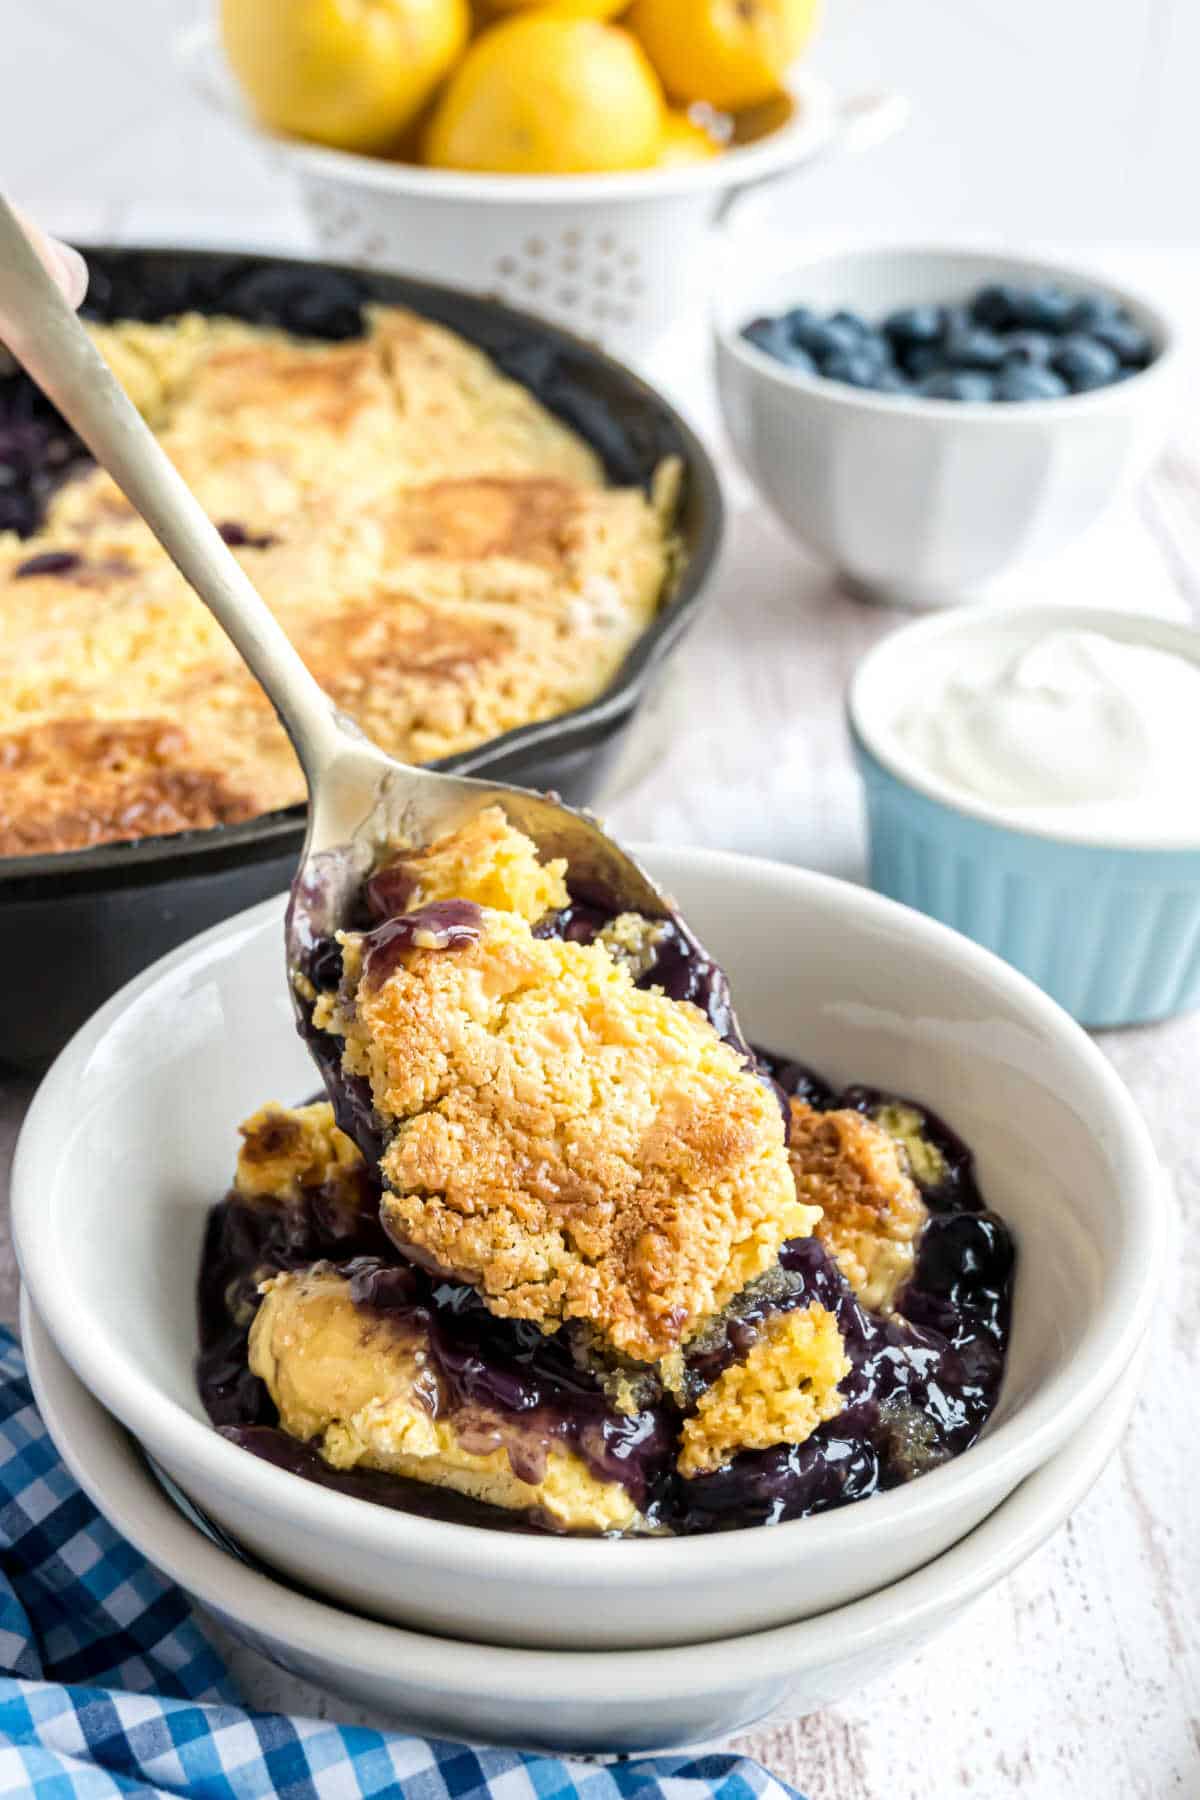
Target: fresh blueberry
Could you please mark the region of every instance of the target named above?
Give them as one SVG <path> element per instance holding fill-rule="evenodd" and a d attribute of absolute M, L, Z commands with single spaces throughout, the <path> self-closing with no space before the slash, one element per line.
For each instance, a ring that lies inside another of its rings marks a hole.
<path fill-rule="evenodd" d="M 1012 364 L 1002 370 L 996 379 L 994 397 L 999 402 L 1016 403 L 1061 398 L 1070 392 L 1065 380 L 1047 367 Z"/>
<path fill-rule="evenodd" d="M 860 315 L 848 309 L 840 309 L 831 316 L 830 323 L 852 332 L 860 339 L 875 335 L 876 328 Z"/>
<path fill-rule="evenodd" d="M 1067 326 L 1069 330 L 1091 334 L 1108 321 L 1121 317 L 1122 310 L 1118 302 L 1106 295 L 1093 294 L 1080 297 L 1074 302 L 1068 317 Z"/>
<path fill-rule="evenodd" d="M 944 364 L 943 352 L 938 344 L 921 344 L 904 349 L 901 359 L 903 370 L 914 380 L 919 380 L 942 368 Z"/>
<path fill-rule="evenodd" d="M 795 348 L 784 320 L 772 317 L 759 317 L 747 324 L 742 331 L 743 338 L 761 350 L 779 360 L 788 360 Z"/>
<path fill-rule="evenodd" d="M 1006 334 L 1002 339 L 1006 365 L 1036 366 L 1047 366 L 1058 341 L 1045 332 L 1019 331 Z"/>
<path fill-rule="evenodd" d="M 896 310 L 888 315 L 883 322 L 883 330 L 894 345 L 903 348 L 934 344 L 940 339 L 944 325 L 944 312 L 940 306 L 925 305 Z"/>
<path fill-rule="evenodd" d="M 1073 297 L 1054 284 L 1045 284 L 1023 291 L 1019 314 L 1013 323 L 1035 330 L 1059 333 L 1067 330 L 1072 311 L 1076 303 Z"/>
<path fill-rule="evenodd" d="M 1114 352 L 1122 364 L 1135 370 L 1145 367 L 1153 358 L 1153 346 L 1147 333 L 1130 318 L 1118 314 L 1096 324 L 1088 334 Z"/>
<path fill-rule="evenodd" d="M 1073 392 L 1084 392 L 1110 384 L 1118 372 L 1120 365 L 1116 353 L 1094 337 L 1078 333 L 1065 336 L 1056 347 L 1052 360 L 1052 368 L 1066 381 Z"/>
<path fill-rule="evenodd" d="M 946 330 L 941 349 L 945 363 L 952 369 L 973 370 L 995 370 L 1003 365 L 1005 358 L 1004 340 L 989 328 L 978 326 L 960 326 L 957 321 Z"/>
<path fill-rule="evenodd" d="M 826 379 L 862 388 L 877 387 L 886 371 L 880 358 L 864 350 L 849 352 L 839 352 L 827 358 L 821 366 L 821 372 Z"/>
<path fill-rule="evenodd" d="M 943 369 L 928 375 L 917 384 L 917 392 L 924 397 L 942 400 L 975 403 L 989 402 L 993 397 L 994 384 L 991 377 L 981 372 Z"/>
<path fill-rule="evenodd" d="M 971 302 L 970 311 L 973 322 L 993 330 L 1006 330 L 1024 322 L 1025 291 L 1015 284 L 995 283 L 981 288 Z"/>
<path fill-rule="evenodd" d="M 942 319 L 943 325 L 942 338 L 943 344 L 948 337 L 962 334 L 975 327 L 976 322 L 973 318 L 970 306 L 966 304 L 951 304 L 942 308 Z"/>
<path fill-rule="evenodd" d="M 814 315 L 792 326 L 791 331 L 792 339 L 821 365 L 826 358 L 839 353 L 853 353 L 860 345 L 860 333 L 843 321 L 824 319 Z"/>
<path fill-rule="evenodd" d="M 911 384 L 895 367 L 884 367 L 875 377 L 870 385 L 877 391 L 896 394 L 911 392 Z"/>
<path fill-rule="evenodd" d="M 797 306 L 786 312 L 782 318 L 782 322 L 792 337 L 799 343 L 801 333 L 811 324 L 819 321 L 819 315 L 809 307 Z"/>

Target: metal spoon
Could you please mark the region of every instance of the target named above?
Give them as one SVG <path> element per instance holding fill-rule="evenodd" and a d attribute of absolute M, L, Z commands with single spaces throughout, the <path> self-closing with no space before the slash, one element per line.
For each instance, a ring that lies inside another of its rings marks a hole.
<path fill-rule="evenodd" d="M 644 871 L 589 816 L 530 790 L 411 767 L 384 753 L 332 704 L 115 378 L 41 263 L 9 203 L 0 196 L 0 336 L 136 508 L 186 579 L 213 614 L 269 697 L 296 750 L 310 792 L 307 833 L 287 919 L 288 966 L 295 969 L 309 945 L 349 921 L 351 906 L 364 879 L 388 845 L 419 846 L 460 826 L 487 806 L 499 804 L 511 823 L 530 837 L 544 857 L 565 857 L 579 897 L 595 896 L 615 910 L 669 918 L 669 903 Z"/>

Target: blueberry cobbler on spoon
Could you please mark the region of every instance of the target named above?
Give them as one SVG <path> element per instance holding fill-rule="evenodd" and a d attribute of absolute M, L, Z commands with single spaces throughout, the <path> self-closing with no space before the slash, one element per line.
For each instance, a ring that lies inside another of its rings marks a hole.
<path fill-rule="evenodd" d="M 968 1448 L 997 1400 L 1007 1336 L 1014 1251 L 1004 1224 L 982 1206 L 967 1147 L 920 1105 L 858 1086 L 837 1094 L 807 1068 L 751 1050 L 740 1035 L 725 980 L 680 919 L 615 913 L 572 891 L 570 870 L 548 861 L 494 807 L 424 849 L 391 854 L 364 885 L 356 928 L 313 943 L 293 975 L 305 1031 L 330 1099 L 298 1107 L 268 1103 L 244 1123 L 233 1190 L 211 1214 L 200 1277 L 200 1391 L 215 1426 L 245 1449 L 323 1485 L 409 1511 L 493 1526 L 604 1535 L 683 1534 L 786 1520 L 838 1506 L 916 1477 Z"/>

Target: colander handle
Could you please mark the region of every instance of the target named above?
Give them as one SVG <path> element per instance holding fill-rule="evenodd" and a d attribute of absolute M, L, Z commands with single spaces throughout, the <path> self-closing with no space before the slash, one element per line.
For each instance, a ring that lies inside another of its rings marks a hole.
<path fill-rule="evenodd" d="M 714 220 L 715 225 L 723 225 L 735 204 L 747 193 L 768 188 L 806 173 L 823 162 L 844 154 L 856 154 L 876 148 L 904 129 L 911 115 L 911 105 L 906 95 L 890 90 L 864 92 L 841 101 L 836 109 L 833 125 L 826 142 L 798 168 L 789 167 L 731 186 L 723 196 Z"/>

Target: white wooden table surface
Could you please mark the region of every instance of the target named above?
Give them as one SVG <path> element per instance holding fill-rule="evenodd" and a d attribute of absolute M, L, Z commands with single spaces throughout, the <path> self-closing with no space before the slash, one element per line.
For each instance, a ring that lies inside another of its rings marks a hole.
<path fill-rule="evenodd" d="M 1157 1027 L 1104 1034 L 1099 1041 L 1140 1102 L 1174 1182 L 1183 1221 L 1177 1267 L 1156 1323 L 1147 1384 L 1121 1450 L 1088 1499 L 1051 1543 L 899 1673 L 825 1714 L 740 1740 L 743 1747 L 814 1800 L 947 1800 L 966 1793 L 988 1800 L 1163 1800 L 1200 1797 L 1200 1264 L 1200 1139 L 1195 1128 L 1200 1015 Z M 624 835 L 721 845 L 788 859 L 858 878 L 863 870 L 860 809 L 839 712 L 845 679 L 857 656 L 897 619 L 840 596 L 830 578 L 790 545 L 733 476 L 731 542 L 713 600 L 637 731 L 604 810 Z M 1184 432 L 1134 503 L 1032 587 L 1037 591 L 1200 617 L 1200 434 Z M 275 1670 L 252 1652 L 227 1646 L 250 1702 L 356 1721 L 367 1717 Z M 1138 261 L 1185 300 L 1200 292 L 1200 259 L 1141 253 Z M 1 1169 L 31 1088 L 12 1078 L 0 1083 Z M 5 1214 L 0 1232 L 0 1319 L 16 1320 L 16 1279 Z M 703 381 L 684 395 L 703 425 L 712 421 Z"/>

